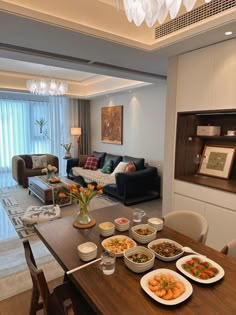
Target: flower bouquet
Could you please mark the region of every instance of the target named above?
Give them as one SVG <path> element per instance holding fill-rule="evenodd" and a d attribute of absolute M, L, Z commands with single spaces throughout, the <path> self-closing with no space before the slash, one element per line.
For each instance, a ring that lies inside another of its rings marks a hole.
<path fill-rule="evenodd" d="M 50 179 L 55 177 L 55 173 L 57 172 L 57 168 L 56 167 L 51 165 L 52 164 L 48 164 L 46 168 L 43 168 L 41 172 L 45 174 L 47 174 L 49 180 Z"/>
<path fill-rule="evenodd" d="M 88 224 L 90 223 L 92 219 L 89 214 L 88 208 L 90 202 L 95 196 L 103 194 L 102 185 L 100 184 L 94 185 L 88 184 L 86 188 L 83 187 L 76 184 L 66 185 L 67 191 L 68 192 L 59 194 L 60 199 L 61 198 L 65 198 L 65 196 L 69 194 L 72 198 L 72 200 L 79 204 L 80 208 L 80 210 L 77 216 L 76 221 L 80 224 Z"/>
<path fill-rule="evenodd" d="M 71 153 L 70 152 L 72 145 L 72 143 L 69 143 L 65 144 L 61 144 L 61 146 L 65 149 L 66 153 L 65 151 L 65 157 L 63 158 L 67 159 L 71 157 Z"/>

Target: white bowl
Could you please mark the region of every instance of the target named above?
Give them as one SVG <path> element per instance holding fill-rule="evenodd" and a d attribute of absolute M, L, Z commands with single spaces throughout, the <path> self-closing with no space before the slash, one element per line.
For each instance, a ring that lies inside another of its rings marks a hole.
<path fill-rule="evenodd" d="M 157 218 L 153 217 L 154 218 L 149 218 L 148 220 L 148 224 L 155 228 L 158 232 L 159 231 L 163 229 L 163 223 L 164 223 L 162 219 Z"/>
<path fill-rule="evenodd" d="M 95 258 L 96 258 L 97 254 L 97 245 L 95 243 L 91 242 L 87 242 L 80 244 L 78 247 L 78 253 L 81 260 L 85 261 L 89 261 Z"/>
<path fill-rule="evenodd" d="M 101 235 L 105 237 L 107 237 L 113 235 L 115 231 L 115 225 L 111 222 L 104 222 L 99 224 L 99 230 Z"/>
<path fill-rule="evenodd" d="M 131 270 L 136 273 L 141 273 L 146 271 L 152 268 L 154 264 L 155 257 L 154 253 L 145 247 L 141 246 L 137 246 L 133 248 L 131 248 L 129 249 L 124 252 L 124 261 L 126 266 Z M 144 254 L 148 256 L 149 258 L 149 260 L 145 262 L 135 262 L 128 258 L 130 256 L 135 254 Z"/>
<path fill-rule="evenodd" d="M 123 218 L 117 218 L 114 220 L 115 226 L 115 228 L 119 231 L 125 231 L 129 229 L 130 224 L 130 220 L 127 219 L 127 218 L 121 217 Z"/>
<path fill-rule="evenodd" d="M 142 244 L 146 244 L 155 239 L 156 237 L 156 229 L 151 226 L 148 224 L 140 224 L 132 227 L 131 230 L 132 238 L 136 240 L 138 242 Z M 151 231 L 151 234 L 145 235 L 141 235 L 136 231 L 140 229 L 147 230 Z"/>
<path fill-rule="evenodd" d="M 154 252 L 155 256 L 161 260 L 166 261 L 171 261 L 175 260 L 179 258 L 183 255 L 184 252 L 181 250 L 182 246 L 182 245 L 172 240 L 168 239 L 156 239 L 148 244 L 148 248 L 152 251 Z M 181 251 L 177 254 L 173 256 L 167 257 L 163 255 L 159 254 L 153 249 L 152 250 L 153 245 L 157 245 L 165 242 L 170 243 L 174 245 L 180 249 Z"/>

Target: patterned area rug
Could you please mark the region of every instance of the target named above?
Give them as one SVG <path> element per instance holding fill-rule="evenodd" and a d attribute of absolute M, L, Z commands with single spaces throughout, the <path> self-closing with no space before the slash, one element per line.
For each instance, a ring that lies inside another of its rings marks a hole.
<path fill-rule="evenodd" d="M 27 194 L 29 190 L 18 187 L 19 188 L 14 188 L 2 190 L 2 194 L 0 191 L 0 201 L 3 207 L 7 213 L 14 227 L 20 238 L 27 238 L 35 234 L 34 232 L 25 230 L 23 224 L 22 217 L 29 206 L 43 206 L 42 202 L 32 195 Z M 91 210 L 108 206 L 115 204 L 116 202 L 106 196 L 98 196 L 91 201 L 90 206 Z M 62 216 L 66 216 L 70 215 L 75 216 L 78 210 L 78 205 L 73 204 L 65 207 L 61 207 L 61 212 Z"/>

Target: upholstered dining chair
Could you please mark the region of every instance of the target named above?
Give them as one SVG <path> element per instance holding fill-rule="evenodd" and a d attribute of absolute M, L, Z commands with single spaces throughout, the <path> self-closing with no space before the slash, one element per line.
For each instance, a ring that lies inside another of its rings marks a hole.
<path fill-rule="evenodd" d="M 236 239 L 234 239 L 230 241 L 222 248 L 221 252 L 231 257 L 236 259 Z"/>
<path fill-rule="evenodd" d="M 49 291 L 48 285 L 46 281 L 44 273 L 42 269 L 38 269 L 36 264 L 30 244 L 28 240 L 24 240 L 23 243 L 25 254 L 26 261 L 30 272 L 33 284 L 31 301 L 30 310 L 30 315 L 36 315 L 37 311 L 43 309 L 45 315 L 75 315 L 94 314 L 87 303 L 84 301 L 82 301 L 83 298 L 70 282 L 65 282 L 58 286 L 54 288 L 52 292 Z"/>
<path fill-rule="evenodd" d="M 178 211 L 174 211 L 169 213 L 163 217 L 164 223 L 167 226 L 190 237 L 195 240 L 205 244 L 207 236 L 208 230 L 208 223 L 206 219 L 200 214 L 193 211 L 185 211 L 180 210 Z"/>

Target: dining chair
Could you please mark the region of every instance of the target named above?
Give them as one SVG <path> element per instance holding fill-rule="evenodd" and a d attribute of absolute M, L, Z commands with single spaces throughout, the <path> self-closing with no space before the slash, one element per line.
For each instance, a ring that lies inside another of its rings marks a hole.
<path fill-rule="evenodd" d="M 83 314 L 78 306 L 79 294 L 74 288 L 70 282 L 65 282 L 58 286 L 54 288 L 52 292 L 50 292 L 44 273 L 42 269 L 38 269 L 36 264 L 30 244 L 28 240 L 24 240 L 23 243 L 26 261 L 29 269 L 33 284 L 31 301 L 30 308 L 30 315 L 36 315 L 37 311 L 43 309 L 45 315 L 66 315 Z"/>
<path fill-rule="evenodd" d="M 164 223 L 167 226 L 190 237 L 195 240 L 205 244 L 207 236 L 208 230 L 208 223 L 206 219 L 200 214 L 193 211 L 181 210 L 177 211 L 174 211 L 169 213 L 163 217 Z"/>
<path fill-rule="evenodd" d="M 227 255 L 228 256 L 229 256 L 236 259 L 236 239 L 233 239 L 227 243 L 222 249 L 221 252 Z"/>

